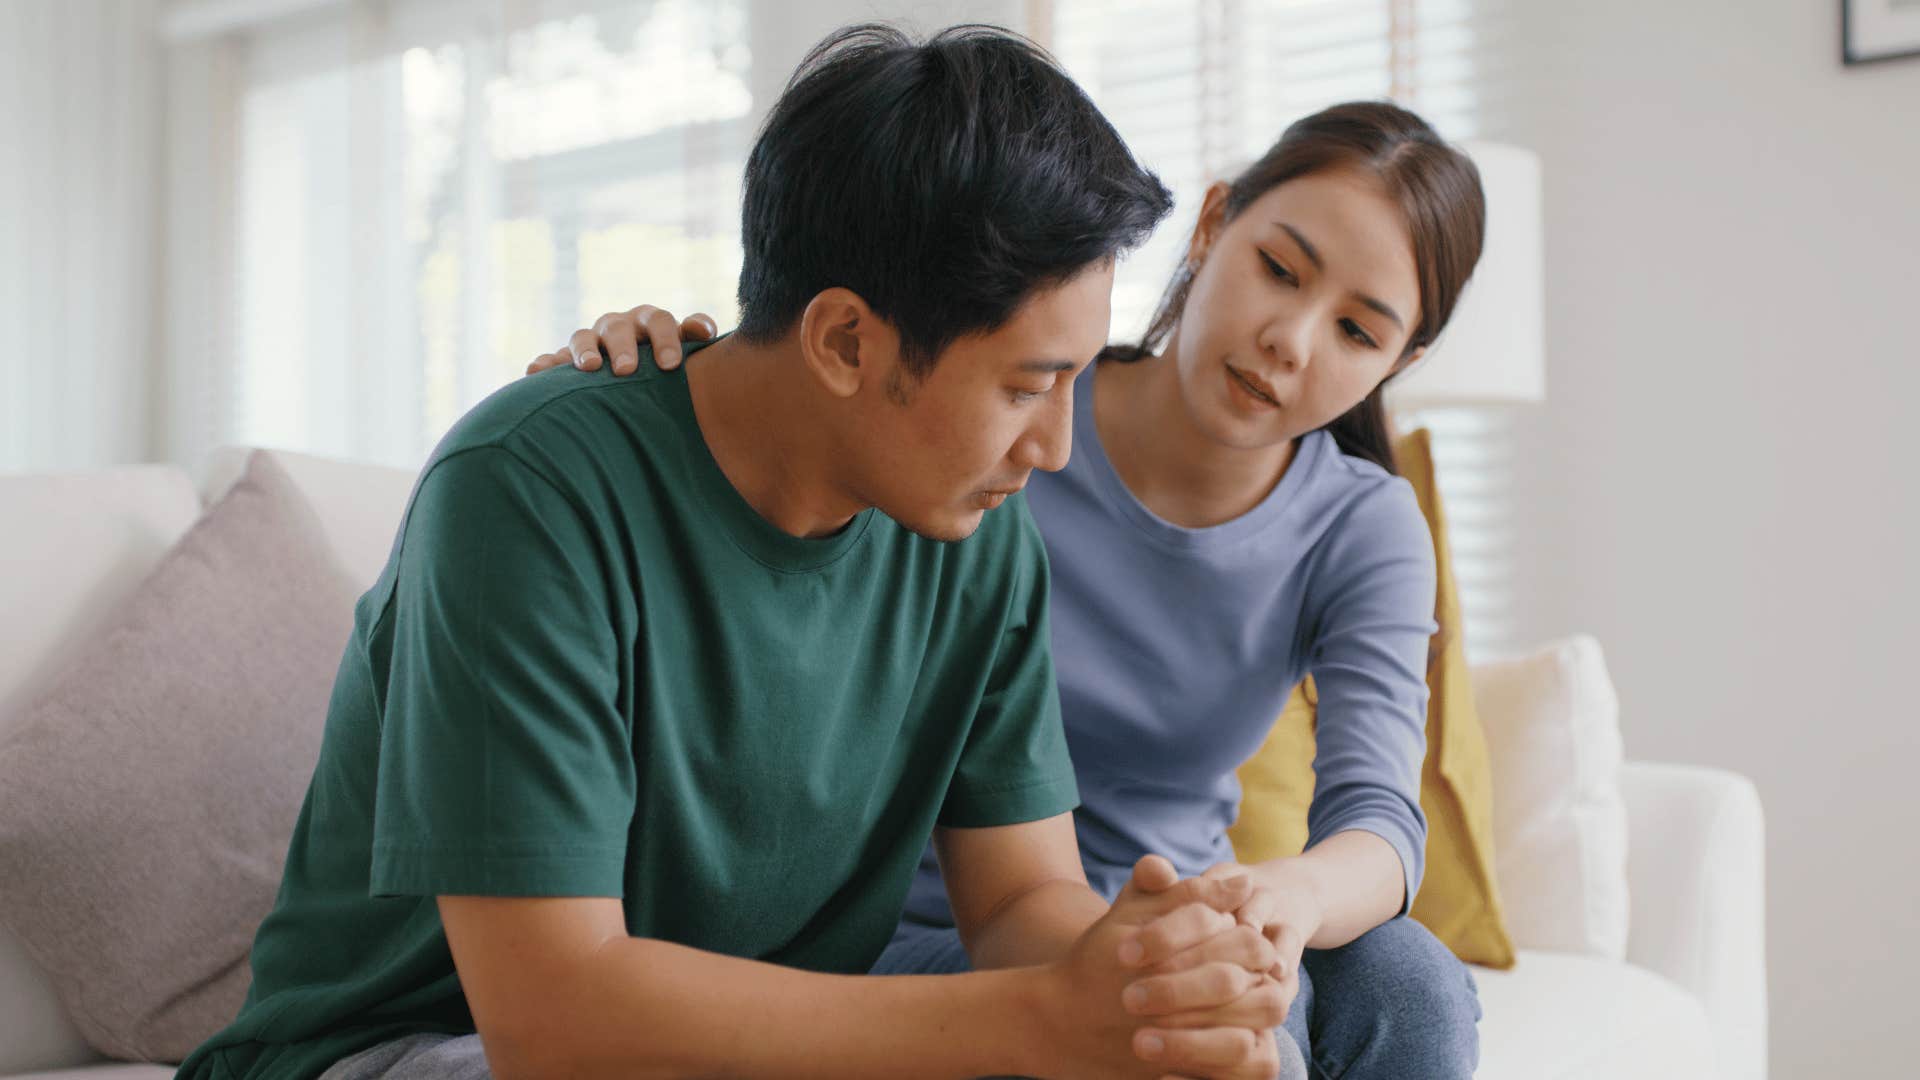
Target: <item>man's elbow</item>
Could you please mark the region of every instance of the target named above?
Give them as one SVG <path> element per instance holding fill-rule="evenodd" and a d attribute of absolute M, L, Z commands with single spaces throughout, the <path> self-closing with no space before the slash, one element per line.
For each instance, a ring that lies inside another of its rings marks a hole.
<path fill-rule="evenodd" d="M 494 1080 L 558 1080 L 586 1075 L 583 1063 L 570 1058 L 570 1050 L 578 1045 L 577 1040 L 568 1037 L 569 1033 L 556 1030 L 550 1025 L 523 1022 L 515 1024 L 495 1021 L 480 1027 L 480 1037 L 489 1073 Z"/>

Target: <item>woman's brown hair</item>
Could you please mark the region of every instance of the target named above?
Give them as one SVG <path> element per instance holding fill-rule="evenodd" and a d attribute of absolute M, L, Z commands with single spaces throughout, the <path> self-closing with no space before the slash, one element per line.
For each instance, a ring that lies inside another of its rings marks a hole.
<path fill-rule="evenodd" d="M 1229 222 L 1266 191 L 1292 179 L 1331 169 L 1351 169 L 1374 177 L 1400 209 L 1409 230 L 1419 282 L 1421 315 L 1401 358 L 1434 341 L 1445 326 L 1481 253 L 1485 224 L 1485 201 L 1476 167 L 1466 155 L 1445 143 L 1419 115 L 1388 102 L 1350 102 L 1331 107 L 1292 123 L 1273 147 L 1229 183 L 1224 212 Z M 1325 426 L 1345 454 L 1366 458 L 1396 473 L 1383 397 L 1390 375 L 1360 403 Z M 1108 347 L 1101 358 L 1130 362 L 1158 352 L 1178 323 L 1193 283 L 1194 265 L 1183 261 L 1164 293 L 1139 344 Z"/>

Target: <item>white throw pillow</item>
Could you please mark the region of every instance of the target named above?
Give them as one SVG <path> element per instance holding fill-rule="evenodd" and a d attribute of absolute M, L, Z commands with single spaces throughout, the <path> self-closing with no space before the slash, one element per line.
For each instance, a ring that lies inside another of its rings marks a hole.
<path fill-rule="evenodd" d="M 1629 921 L 1629 894 L 1626 860 L 1628 821 L 1620 780 L 1623 757 L 1618 700 L 1597 641 L 1577 635 L 1519 657 L 1475 666 L 1471 678 L 1490 753 L 1496 874 L 1511 937 L 1517 948 L 1588 954 L 1618 960 L 1625 958 Z"/>

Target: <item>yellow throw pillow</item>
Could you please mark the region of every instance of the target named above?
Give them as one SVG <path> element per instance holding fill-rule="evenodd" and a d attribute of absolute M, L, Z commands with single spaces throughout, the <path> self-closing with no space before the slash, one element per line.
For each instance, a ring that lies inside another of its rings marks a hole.
<path fill-rule="evenodd" d="M 1515 959 L 1494 877 L 1489 756 L 1469 684 L 1457 590 L 1452 570 L 1445 515 L 1436 491 L 1429 433 L 1420 428 L 1396 440 L 1394 450 L 1401 473 L 1412 485 L 1434 536 L 1438 575 L 1435 619 L 1439 629 L 1430 646 L 1428 676 L 1430 695 L 1420 802 L 1429 824 L 1425 876 L 1410 913 L 1464 961 L 1501 969 L 1512 968 Z M 1307 840 L 1307 812 L 1314 791 L 1315 711 L 1317 696 L 1310 676 L 1296 689 L 1260 750 L 1238 770 L 1243 796 L 1239 817 L 1229 834 L 1240 862 L 1247 863 L 1300 854 Z"/>

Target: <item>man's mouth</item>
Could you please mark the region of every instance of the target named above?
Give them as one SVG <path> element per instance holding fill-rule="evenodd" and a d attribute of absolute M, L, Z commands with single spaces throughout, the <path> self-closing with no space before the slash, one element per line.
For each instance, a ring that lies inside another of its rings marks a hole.
<path fill-rule="evenodd" d="M 1024 484 L 1015 487 L 1003 489 L 987 489 L 976 493 L 974 498 L 977 505 L 984 509 L 993 509 L 1001 505 L 1007 497 L 1017 493 L 1024 488 Z"/>

